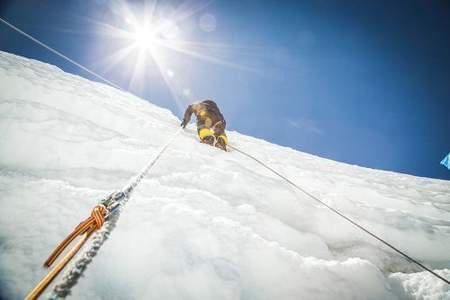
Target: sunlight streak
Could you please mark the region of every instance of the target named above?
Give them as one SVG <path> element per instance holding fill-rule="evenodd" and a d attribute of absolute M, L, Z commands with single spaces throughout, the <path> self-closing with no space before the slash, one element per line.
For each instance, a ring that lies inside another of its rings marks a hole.
<path fill-rule="evenodd" d="M 135 48 L 134 44 L 124 48 L 122 48 L 103 58 L 98 60 L 97 61 L 94 65 L 102 66 L 103 72 L 107 73 L 111 71 L 111 70 L 127 60 L 131 55 L 135 53 Z"/>
<path fill-rule="evenodd" d="M 143 6 L 137 5 L 124 1 L 114 1 L 111 10 L 113 14 L 112 22 L 106 23 L 90 20 L 97 28 L 97 33 L 105 37 L 116 39 L 121 46 L 110 54 L 98 60 L 97 64 L 105 65 L 106 73 L 121 65 L 123 76 L 128 77 L 128 89 L 139 89 L 148 85 L 148 79 L 146 75 L 151 74 L 151 70 L 157 68 L 177 107 L 181 111 L 185 106 L 183 102 L 193 97 L 192 88 L 189 84 L 189 75 L 175 77 L 173 62 L 177 61 L 174 52 L 193 58 L 234 69 L 248 72 L 257 73 L 255 69 L 223 59 L 224 56 L 229 57 L 240 52 L 253 52 L 251 48 L 231 46 L 226 44 L 193 42 L 183 39 L 183 32 L 180 27 L 181 21 L 190 18 L 210 5 L 214 1 L 185 1 L 175 8 L 164 6 L 158 7 L 157 1 L 145 2 Z M 213 31 L 212 26 L 216 27 L 216 20 L 212 23 L 212 18 L 208 16 L 211 20 L 203 20 L 204 28 L 199 30 Z M 130 68 L 124 67 L 124 63 Z"/>
<path fill-rule="evenodd" d="M 167 71 L 168 68 L 165 64 L 163 59 L 159 58 L 157 54 L 155 54 L 156 56 L 154 60 L 154 61 L 158 68 L 159 72 L 170 92 L 172 96 L 177 108 L 180 113 L 183 113 L 185 106 L 183 102 L 180 98 L 179 95 L 171 83 L 171 78 Z"/>
<path fill-rule="evenodd" d="M 217 58 L 205 54 L 201 54 L 196 51 L 192 51 L 187 49 L 183 47 L 180 47 L 171 43 L 162 43 L 161 45 L 165 47 L 190 56 L 196 58 L 209 62 L 228 67 L 235 69 L 251 72 L 257 72 L 257 70 L 244 66 L 240 64 L 233 63 Z"/>
<path fill-rule="evenodd" d="M 135 62 L 131 77 L 128 84 L 128 88 L 136 88 L 139 90 L 142 88 L 141 85 L 144 81 L 138 79 L 143 77 L 141 76 L 144 72 L 146 57 L 145 49 L 141 49 L 138 53 L 137 60 L 136 58 Z"/>

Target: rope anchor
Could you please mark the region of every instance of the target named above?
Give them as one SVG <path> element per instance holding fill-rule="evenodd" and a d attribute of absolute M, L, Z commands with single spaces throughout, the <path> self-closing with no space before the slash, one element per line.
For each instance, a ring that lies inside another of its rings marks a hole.
<path fill-rule="evenodd" d="M 82 237 L 58 263 L 48 273 L 35 287 L 27 296 L 25 299 L 28 300 L 36 299 L 54 279 L 67 264 L 77 253 L 93 233 L 101 228 L 105 222 L 105 218 L 107 215 L 108 210 L 104 204 L 98 204 L 93 209 L 90 216 L 78 225 L 53 251 L 44 263 L 44 267 L 50 267 L 58 257 L 77 237 L 82 236 Z"/>

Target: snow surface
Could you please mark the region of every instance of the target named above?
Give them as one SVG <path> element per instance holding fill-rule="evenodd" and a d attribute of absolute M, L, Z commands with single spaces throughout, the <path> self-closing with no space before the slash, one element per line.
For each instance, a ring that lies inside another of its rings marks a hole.
<path fill-rule="evenodd" d="M 116 228 L 71 294 L 75 299 L 450 299 L 450 287 L 408 262 L 375 240 L 317 204 L 253 161 L 234 151 L 229 153 L 198 143 L 192 127 L 181 134 L 138 187 L 122 213 Z M 53 66 L 0 51 L 0 296 L 11 300 L 23 298 L 47 271 L 41 265 L 55 245 L 90 213 L 90 209 L 103 197 L 125 185 L 177 130 L 180 122 L 172 113 L 127 93 L 64 72 Z M 450 279 L 450 182 L 357 167 L 325 159 L 230 131 L 229 136 L 232 144 L 262 160 L 312 193 L 413 256 L 425 262 L 443 276 Z"/>

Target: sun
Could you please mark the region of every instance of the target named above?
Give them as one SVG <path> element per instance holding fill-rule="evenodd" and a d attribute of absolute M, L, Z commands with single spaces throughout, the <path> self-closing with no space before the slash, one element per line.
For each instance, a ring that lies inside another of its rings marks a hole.
<path fill-rule="evenodd" d="M 135 41 L 135 46 L 142 50 L 153 50 L 156 48 L 157 44 L 157 39 L 154 32 L 150 29 L 148 25 L 144 25 L 143 27 L 137 28 L 133 35 L 134 43 Z"/>
<path fill-rule="evenodd" d="M 185 86 L 192 71 L 187 72 L 176 65 L 184 62 L 188 58 L 204 61 L 238 70 L 256 72 L 250 67 L 220 58 L 225 54 L 231 54 L 241 50 L 246 52 L 252 48 L 231 46 L 225 43 L 205 43 L 188 40 L 195 32 L 196 14 L 206 8 L 213 0 L 186 1 L 176 7 L 158 5 L 156 1 L 147 1 L 143 6 L 130 4 L 132 2 L 117 0 L 111 6 L 112 17 L 111 21 L 105 22 L 93 21 L 98 27 L 98 32 L 106 37 L 115 39 L 117 43 L 117 48 L 98 60 L 97 64 L 105 66 L 105 71 L 109 72 L 120 65 L 125 79 L 128 83 L 127 90 L 140 91 L 148 85 L 148 75 L 154 70 L 159 71 L 160 77 L 165 83 L 180 111 L 184 110 L 183 100 L 194 98 L 195 93 L 191 86 Z M 201 19 L 200 29 L 212 34 L 218 23 L 214 16 L 208 14 Z M 180 59 L 182 54 L 184 59 Z"/>

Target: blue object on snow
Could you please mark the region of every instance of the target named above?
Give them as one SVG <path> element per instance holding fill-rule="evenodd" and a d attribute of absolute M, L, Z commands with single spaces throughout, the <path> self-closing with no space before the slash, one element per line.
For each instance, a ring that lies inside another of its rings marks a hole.
<path fill-rule="evenodd" d="M 450 170 L 450 153 L 439 163 L 445 166 Z"/>

